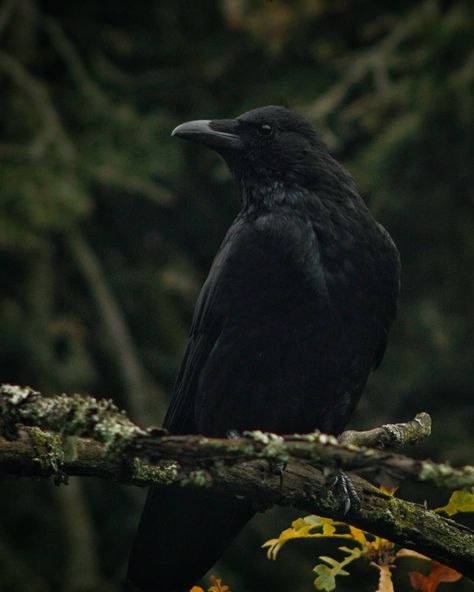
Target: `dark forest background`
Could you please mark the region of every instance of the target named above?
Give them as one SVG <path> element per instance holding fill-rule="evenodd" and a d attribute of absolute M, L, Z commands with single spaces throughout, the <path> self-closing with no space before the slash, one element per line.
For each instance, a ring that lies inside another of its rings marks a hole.
<path fill-rule="evenodd" d="M 158 424 L 165 409 L 186 338 L 196 296 L 220 242 L 239 205 L 224 164 L 211 152 L 169 137 L 174 125 L 190 119 L 229 117 L 264 104 L 282 104 L 299 110 L 312 120 L 335 155 L 351 171 L 375 215 L 391 233 L 400 250 L 403 266 L 400 310 L 383 365 L 372 377 L 351 426 L 368 427 L 408 419 L 423 409 L 433 414 L 434 436 L 412 453 L 457 463 L 472 462 L 473 443 L 474 323 L 474 4 L 468 0 L 265 0 L 87 0 L 75 1 L 3 0 L 0 4 L 0 381 L 30 385 L 46 393 L 81 392 L 113 398 L 143 425 Z M 1 592 L 118 591 L 144 492 L 106 482 L 73 479 L 68 487 L 3 477 L 0 482 L 0 588 Z M 274 564 L 259 547 L 298 514 L 274 509 L 254 520 L 214 570 L 234 592 L 304 592 L 312 590 L 312 567 L 329 546 L 308 542 L 287 545 Z M 338 590 L 374 591 L 376 583 L 375 569 L 354 565 L 351 578 L 342 578 Z M 405 485 L 398 494 L 438 505 L 447 498 Z M 395 572 L 397 590 L 408 590 L 407 570 L 415 565 L 406 560 Z M 453 591 L 474 589 L 464 582 L 452 585 Z"/>

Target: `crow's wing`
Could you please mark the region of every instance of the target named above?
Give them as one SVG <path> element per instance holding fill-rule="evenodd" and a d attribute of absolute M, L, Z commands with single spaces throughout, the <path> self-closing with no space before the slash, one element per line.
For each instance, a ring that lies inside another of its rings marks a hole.
<path fill-rule="evenodd" d="M 214 305 L 214 299 L 217 285 L 219 281 L 219 274 L 213 267 L 210 274 L 202 288 L 196 305 L 191 329 L 184 357 L 179 370 L 174 389 L 173 397 L 164 422 L 164 427 L 172 433 L 190 434 L 196 432 L 194 417 L 194 407 L 196 392 L 201 371 L 220 333 L 222 322 L 222 317 Z"/>
<path fill-rule="evenodd" d="M 389 330 L 397 312 L 400 289 L 400 278 L 401 266 L 400 257 L 397 248 L 390 235 L 384 227 L 377 223 L 377 226 L 382 233 L 384 244 L 384 264 L 380 272 L 379 281 L 384 292 L 384 296 L 383 300 L 386 308 L 383 318 L 383 326 L 380 341 L 375 353 L 372 367 L 374 371 L 379 367 L 383 359 L 387 345 Z"/>
<path fill-rule="evenodd" d="M 228 416 L 237 404 L 246 408 L 248 422 L 259 422 L 252 414 L 258 413 L 258 392 L 263 402 L 265 390 L 271 389 L 275 398 L 281 385 L 272 384 L 280 369 L 278 355 L 301 339 L 300 335 L 310 330 L 312 336 L 305 349 L 295 348 L 299 353 L 294 365 L 305 363 L 308 368 L 307 377 L 313 376 L 315 384 L 305 384 L 306 377 L 297 377 L 293 382 L 297 400 L 292 401 L 290 395 L 284 405 L 304 405 L 303 391 L 314 392 L 325 372 L 331 388 L 314 396 L 312 407 L 328 403 L 335 397 L 348 381 L 357 385 L 358 394 L 365 383 L 370 366 L 379 364 L 382 357 L 389 326 L 395 312 L 396 296 L 398 292 L 398 262 L 392 252 L 391 241 L 380 242 L 378 246 L 382 252 L 362 260 L 364 250 L 343 249 L 344 245 L 334 242 L 336 268 L 332 269 L 322 250 L 318 234 L 304 212 L 280 208 L 278 212 L 267 212 L 251 220 L 238 218 L 230 230 L 215 260 L 197 301 L 188 344 L 175 386 L 174 394 L 164 425 L 172 433 L 194 433 L 198 431 L 197 414 L 201 431 L 207 422 L 206 432 L 226 433 Z M 252 364 L 247 364 L 239 354 L 244 353 L 247 359 L 257 360 L 259 353 L 273 344 L 274 339 L 275 355 L 268 362 L 264 385 L 259 383 Z M 345 257 L 352 258 L 357 274 L 341 279 L 340 268 Z M 211 419 L 211 415 L 219 407 L 221 416 L 219 420 Z M 353 284 L 360 287 L 361 297 L 355 299 Z M 347 370 L 352 362 L 356 363 L 355 377 Z M 248 390 L 253 390 L 255 397 L 245 403 Z M 293 354 L 290 350 L 285 361 L 290 366 Z M 341 372 L 334 374 L 339 359 Z M 329 364 L 334 368 L 327 375 Z"/>
<path fill-rule="evenodd" d="M 251 315 L 258 322 L 261 318 L 256 311 L 273 316 L 277 312 L 273 310 L 271 295 L 275 297 L 284 276 L 289 276 L 291 270 L 304 266 L 310 269 L 315 292 L 323 299 L 327 298 L 325 282 L 319 260 L 316 238 L 307 222 L 290 215 L 284 216 L 271 214 L 260 217 L 254 223 L 237 218 L 227 235 L 216 257 L 197 301 L 188 343 L 175 385 L 173 397 L 163 426 L 173 433 L 195 433 L 197 429 L 195 418 L 195 403 L 201 375 L 212 352 L 219 345 L 218 341 L 224 326 L 237 320 L 244 325 Z"/>
<path fill-rule="evenodd" d="M 242 224 L 237 220 L 229 231 L 214 261 L 208 276 L 200 292 L 195 308 L 188 342 L 175 384 L 172 399 L 164 421 L 164 427 L 172 433 L 188 434 L 197 432 L 194 416 L 196 394 L 200 375 L 208 357 L 218 338 L 222 329 L 223 319 L 223 312 L 216 296 L 221 290 L 222 278 L 222 270 L 226 263 L 227 254 L 242 231 Z"/>

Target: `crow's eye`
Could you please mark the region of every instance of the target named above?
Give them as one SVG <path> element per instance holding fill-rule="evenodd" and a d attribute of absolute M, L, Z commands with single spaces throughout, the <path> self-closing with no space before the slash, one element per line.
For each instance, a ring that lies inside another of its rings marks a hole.
<path fill-rule="evenodd" d="M 273 129 L 270 125 L 266 124 L 264 124 L 259 127 L 259 135 L 261 135 L 263 137 L 271 137 L 273 134 Z"/>

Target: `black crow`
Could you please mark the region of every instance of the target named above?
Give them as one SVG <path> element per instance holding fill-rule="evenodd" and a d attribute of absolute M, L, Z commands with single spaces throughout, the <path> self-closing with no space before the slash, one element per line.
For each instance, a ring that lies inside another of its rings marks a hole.
<path fill-rule="evenodd" d="M 235 177 L 240 192 L 241 207 L 220 248 L 198 298 L 188 342 L 164 425 L 172 434 L 200 434 L 223 437 L 231 431 L 263 430 L 282 434 L 318 430 L 337 435 L 344 429 L 357 403 L 371 370 L 379 365 L 384 353 L 389 329 L 396 312 L 399 284 L 399 254 L 387 231 L 377 223 L 359 195 L 351 175 L 332 157 L 316 132 L 302 116 L 282 107 L 269 106 L 247 112 L 235 119 L 187 122 L 177 127 L 172 135 L 213 148 L 222 156 Z M 151 489 L 143 512 L 130 559 L 128 578 L 141 590 L 148 592 L 181 592 L 190 588 L 214 563 L 254 512 L 251 502 L 206 491 Z"/>

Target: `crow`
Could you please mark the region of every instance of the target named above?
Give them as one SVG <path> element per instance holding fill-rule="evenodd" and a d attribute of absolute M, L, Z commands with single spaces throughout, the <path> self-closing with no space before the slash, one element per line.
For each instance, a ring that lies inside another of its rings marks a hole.
<path fill-rule="evenodd" d="M 388 332 L 397 310 L 400 268 L 398 251 L 387 231 L 374 219 L 360 195 L 350 174 L 331 156 L 321 138 L 303 116 L 281 106 L 268 106 L 252 110 L 234 119 L 192 121 L 178 126 L 171 135 L 212 148 L 221 155 L 235 177 L 242 205 L 217 254 L 197 300 L 189 338 L 164 425 L 172 434 L 201 434 L 218 437 L 246 430 L 260 430 L 283 434 L 320 430 L 337 436 L 344 429 L 360 397 L 371 370 L 380 364 L 386 347 Z M 207 491 L 151 489 L 142 514 L 129 563 L 128 580 L 144 592 L 182 592 L 194 585 L 216 561 L 255 511 L 250 501 Z"/>

